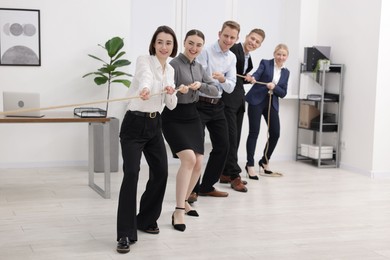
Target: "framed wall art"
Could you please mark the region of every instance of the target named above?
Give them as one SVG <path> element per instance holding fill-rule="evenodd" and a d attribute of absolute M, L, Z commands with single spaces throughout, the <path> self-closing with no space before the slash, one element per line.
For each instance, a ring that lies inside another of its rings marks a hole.
<path fill-rule="evenodd" d="M 0 65 L 15 66 L 41 66 L 40 34 L 40 11 L 31 9 L 14 9 L 0 8 Z"/>

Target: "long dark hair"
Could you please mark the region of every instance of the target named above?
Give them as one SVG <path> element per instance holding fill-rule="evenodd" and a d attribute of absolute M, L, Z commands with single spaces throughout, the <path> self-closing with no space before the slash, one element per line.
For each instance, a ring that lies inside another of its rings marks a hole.
<path fill-rule="evenodd" d="M 177 54 L 178 48 L 178 44 L 176 36 L 174 31 L 168 26 L 164 26 L 159 26 L 154 33 L 149 46 L 149 54 L 151 55 L 155 55 L 156 53 L 156 51 L 154 45 L 157 38 L 157 35 L 162 32 L 172 35 L 174 43 L 173 49 L 171 54 L 170 57 L 174 58 Z"/>

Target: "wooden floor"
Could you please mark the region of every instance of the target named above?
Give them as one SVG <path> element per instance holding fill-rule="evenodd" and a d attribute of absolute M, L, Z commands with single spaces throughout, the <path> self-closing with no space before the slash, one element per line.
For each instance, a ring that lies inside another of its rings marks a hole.
<path fill-rule="evenodd" d="M 122 176 L 121 172 L 112 174 L 112 199 L 104 199 L 87 186 L 87 168 L 0 169 L 0 260 L 25 259 L 53 260 L 72 259 L 104 260 L 111 259 L 264 259 L 330 260 L 351 259 L 377 260 L 390 259 L 390 180 L 373 179 L 357 174 L 338 169 L 319 169 L 301 162 L 277 162 L 272 166 L 286 175 L 281 178 L 261 177 L 260 181 L 248 180 L 248 193 L 235 192 L 226 184 L 216 184 L 217 189 L 230 192 L 228 198 L 200 197 L 193 207 L 201 214 L 199 218 L 186 216 L 187 229 L 182 233 L 173 229 L 170 222 L 174 205 L 176 164 L 170 165 L 170 174 L 162 214 L 158 223 L 161 231 L 158 236 L 139 232 L 139 241 L 131 247 L 131 252 L 126 255 L 116 254 L 116 215 L 118 192 Z M 147 167 L 143 167 L 140 177 L 139 195 L 145 185 Z"/>

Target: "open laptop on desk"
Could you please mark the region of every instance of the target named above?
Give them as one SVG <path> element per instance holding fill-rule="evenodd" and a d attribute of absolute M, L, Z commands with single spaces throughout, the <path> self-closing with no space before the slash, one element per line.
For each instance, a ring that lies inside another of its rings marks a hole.
<path fill-rule="evenodd" d="M 3 111 L 7 117 L 43 117 L 44 115 L 39 110 L 33 111 L 22 111 L 24 110 L 40 108 L 40 93 L 21 92 L 3 91 Z M 13 113 L 13 111 L 17 111 L 21 109 L 21 112 Z M 9 113 L 6 112 L 9 111 Z"/>

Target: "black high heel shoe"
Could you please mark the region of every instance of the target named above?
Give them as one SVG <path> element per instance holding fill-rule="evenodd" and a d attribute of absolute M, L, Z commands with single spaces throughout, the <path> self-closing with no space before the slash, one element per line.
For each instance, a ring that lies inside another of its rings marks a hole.
<path fill-rule="evenodd" d="M 264 176 L 273 177 L 279 177 L 283 176 L 283 174 L 278 172 L 274 172 L 266 169 L 266 165 L 265 167 L 262 161 L 259 162 L 260 171 L 260 175 Z M 261 168 L 263 169 L 264 173 L 263 175 L 261 172 Z"/>
<path fill-rule="evenodd" d="M 247 166 L 246 164 L 245 169 L 247 173 L 247 177 L 248 175 L 249 179 L 255 180 L 259 180 L 258 176 L 257 175 L 253 176 L 249 174 L 248 168 L 248 164 Z"/>
<path fill-rule="evenodd" d="M 259 163 L 260 168 L 262 168 L 265 174 L 273 174 L 273 172 L 269 170 L 266 170 L 264 165 L 263 164 L 261 160 Z M 261 169 L 260 170 L 261 172 Z"/>
<path fill-rule="evenodd" d="M 186 212 L 187 215 L 195 217 L 199 217 L 199 215 L 196 210 L 188 210 L 190 211 Z M 189 203 L 188 200 L 185 200 L 186 203 Z"/>
<path fill-rule="evenodd" d="M 175 224 L 174 221 L 174 212 L 172 215 L 172 225 L 174 228 L 175 229 L 182 232 L 185 231 L 186 227 L 186 225 L 184 224 Z M 174 209 L 184 210 L 185 212 L 185 208 L 181 208 L 177 207 Z"/>

